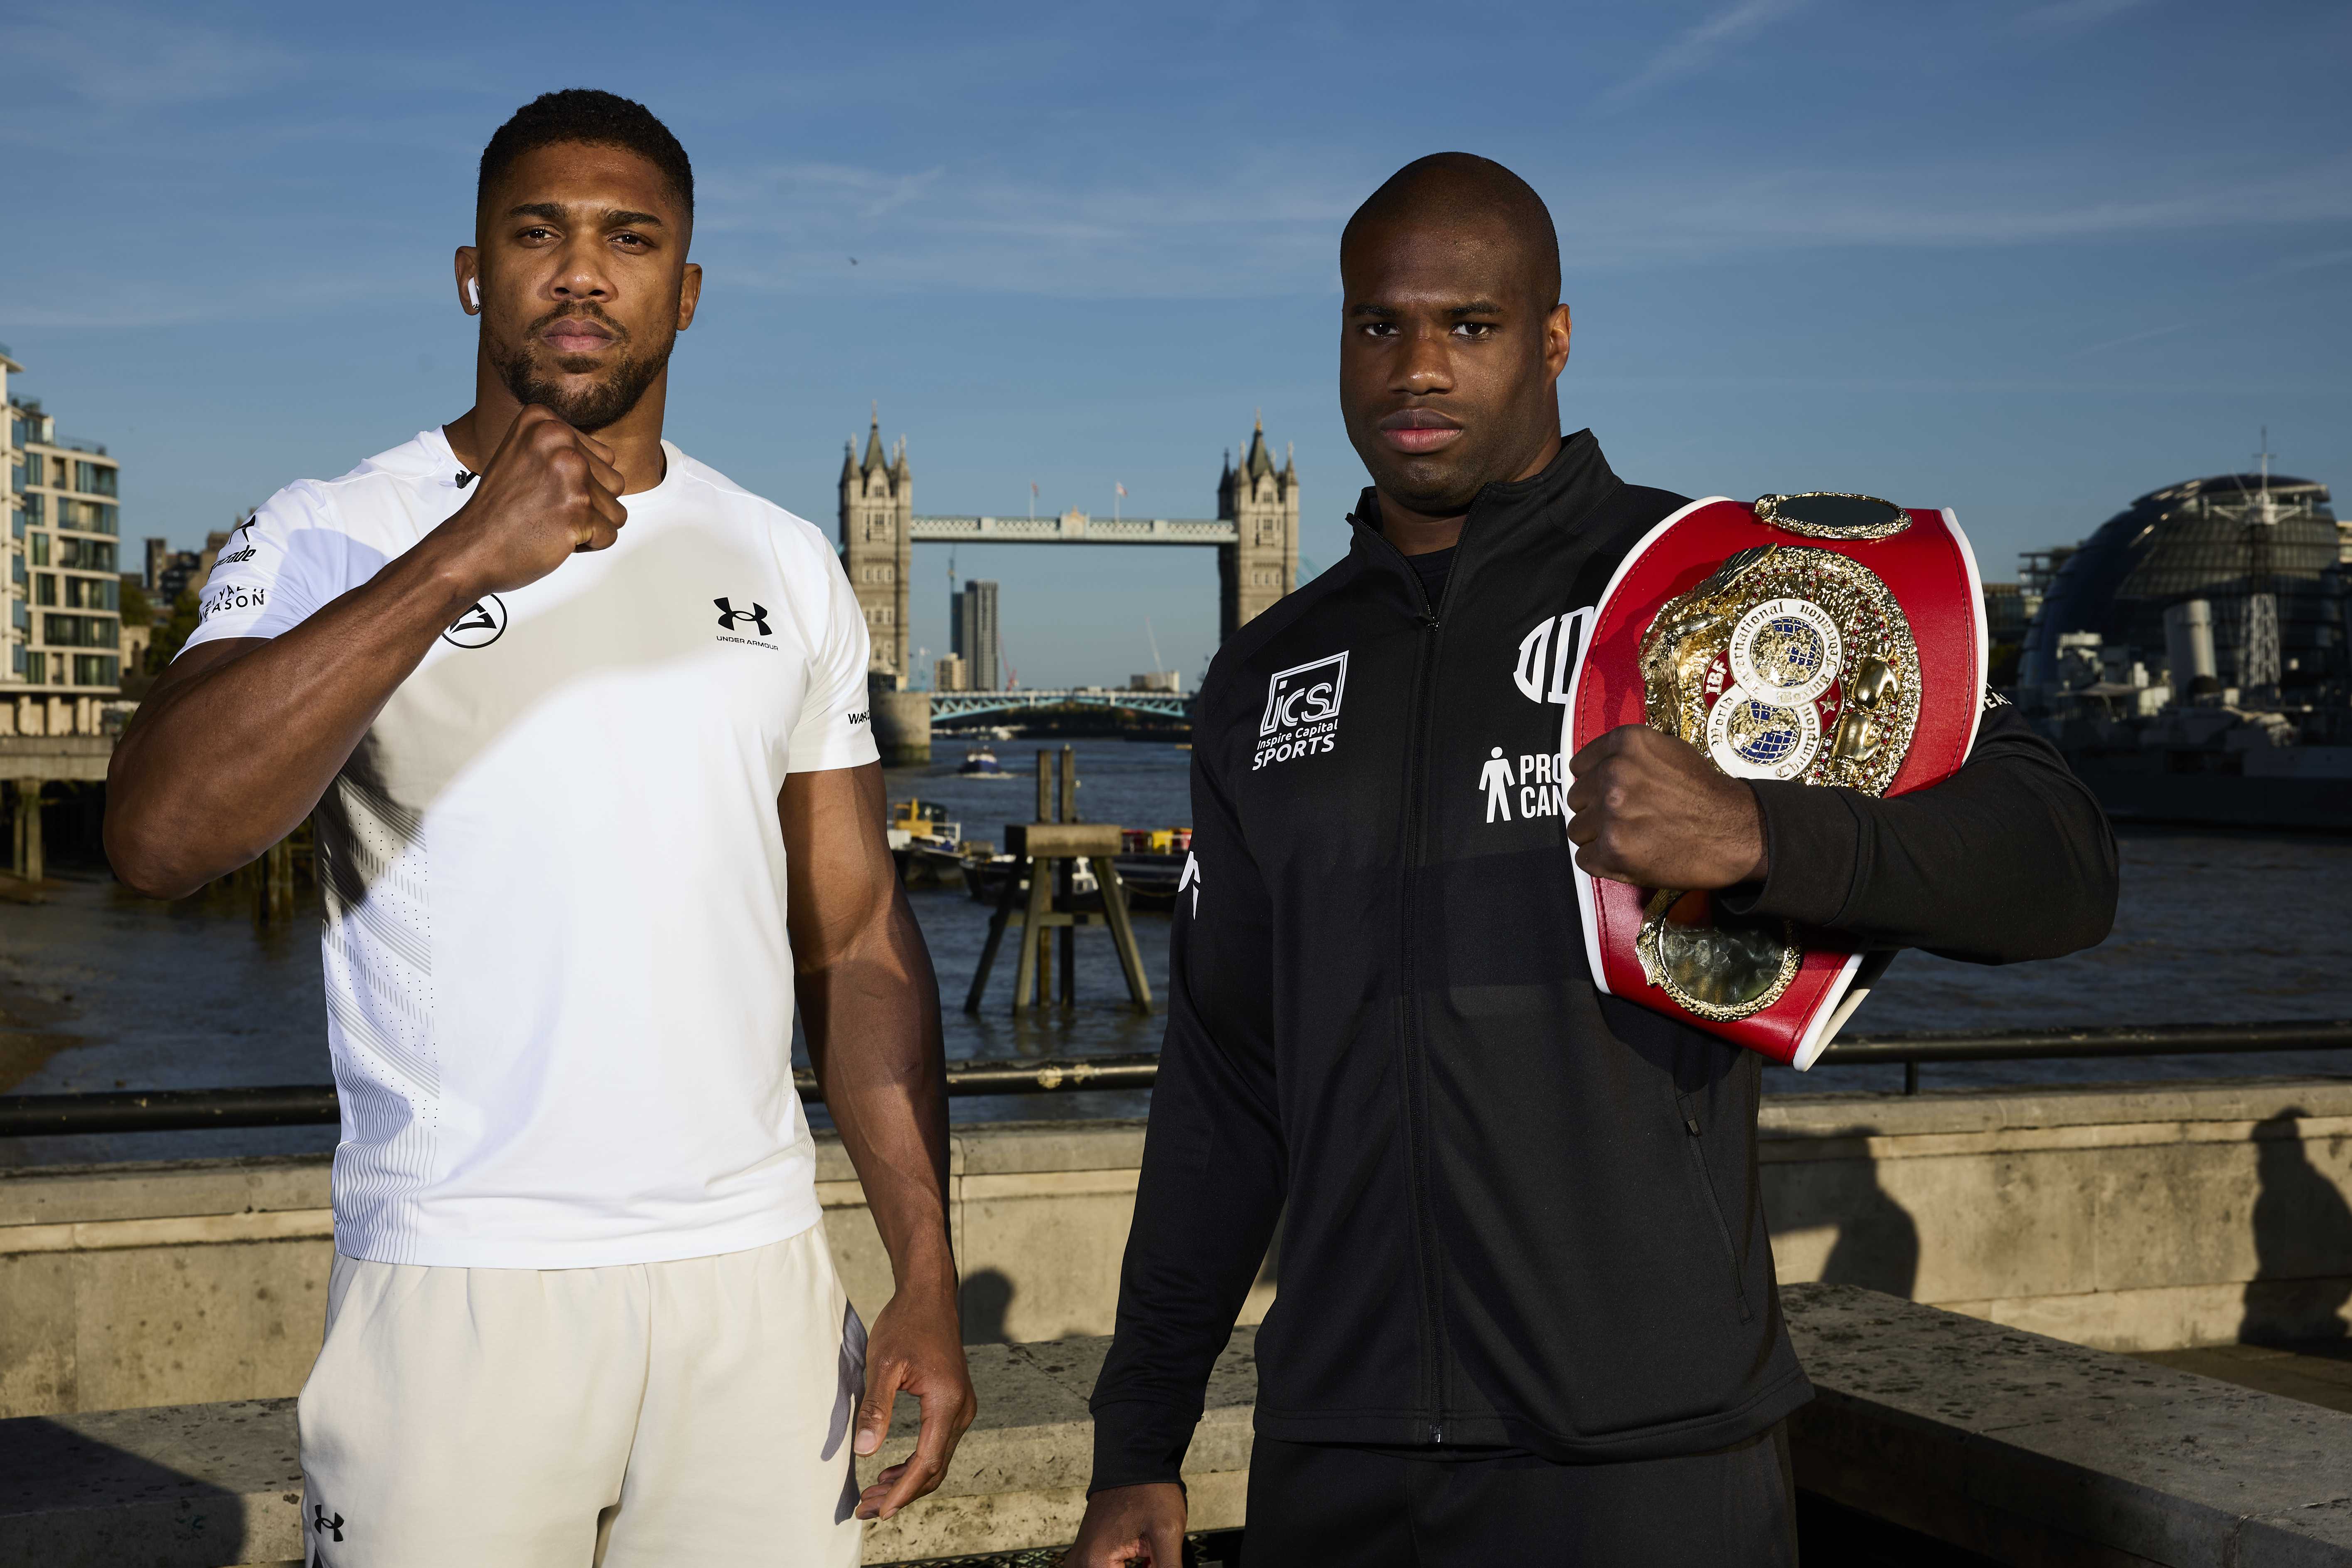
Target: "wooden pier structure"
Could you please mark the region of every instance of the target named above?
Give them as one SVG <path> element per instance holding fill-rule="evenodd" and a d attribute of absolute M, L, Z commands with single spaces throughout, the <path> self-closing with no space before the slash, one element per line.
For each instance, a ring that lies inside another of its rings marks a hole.
<path fill-rule="evenodd" d="M 1013 1009 L 1016 1016 L 1047 1005 L 1053 995 L 1057 946 L 1060 975 L 1059 1004 L 1065 1010 L 1076 1005 L 1076 932 L 1081 927 L 1101 925 L 1109 931 L 1134 1008 L 1147 1016 L 1152 1009 L 1150 989 L 1116 861 L 1124 843 L 1118 825 L 1084 823 L 1078 819 L 1075 750 L 1066 744 L 1056 759 L 1045 750 L 1037 752 L 1036 821 L 1006 826 L 1007 850 L 1013 857 L 965 1003 L 967 1014 L 979 1013 L 1007 927 L 1020 927 Z M 1084 862 L 1097 879 L 1102 908 L 1099 911 L 1077 909 L 1075 869 Z"/>

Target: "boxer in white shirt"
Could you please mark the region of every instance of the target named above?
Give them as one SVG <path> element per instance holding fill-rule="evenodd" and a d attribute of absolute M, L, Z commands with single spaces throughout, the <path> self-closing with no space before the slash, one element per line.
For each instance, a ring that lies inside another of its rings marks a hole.
<path fill-rule="evenodd" d="M 203 621 L 121 739 L 110 772 L 106 843 L 125 884 L 173 898 L 244 864 L 316 813 L 331 1056 L 342 1102 L 327 1338 L 299 1405 L 310 1562 L 334 1568 L 857 1563 L 861 1527 L 935 1488 L 972 1412 L 945 1209 L 946 1120 L 936 981 L 885 845 L 885 795 L 866 706 L 867 633 L 835 552 L 813 526 L 738 487 L 661 439 L 669 354 L 697 307 L 690 164 L 676 139 L 638 103 L 572 89 L 526 105 L 483 153 L 475 243 L 456 252 L 457 300 L 480 323 L 474 407 L 331 481 L 289 485 L 261 510 L 202 590 Z M 866 1335 L 835 1278 L 814 1188 L 814 1150 L 789 1064 L 795 993 L 818 1074 L 894 1266 L 897 1290 Z M 852 1459 L 878 1447 L 899 1391 L 921 1399 L 919 1448 L 860 1495 Z"/>

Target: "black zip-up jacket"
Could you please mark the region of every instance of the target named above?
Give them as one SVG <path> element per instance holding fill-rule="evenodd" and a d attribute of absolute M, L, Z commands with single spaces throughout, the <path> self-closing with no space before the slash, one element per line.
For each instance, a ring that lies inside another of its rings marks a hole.
<path fill-rule="evenodd" d="M 1171 1007 L 1110 1354 L 1095 1393 L 1096 1488 L 1173 1479 L 1201 1411 L 1207 1375 L 1265 1259 L 1279 1289 L 1257 1339 L 1256 1430 L 1284 1440 L 1437 1448 L 1507 1446 L 1563 1461 L 1628 1459 L 1717 1449 L 1770 1426 L 1811 1394 L 1781 1323 L 1759 1184 L 1755 1130 L 1761 1058 L 1594 988 L 1587 968 L 1553 756 L 1561 727 L 1547 672 L 1522 690 L 1522 647 L 1535 627 L 1594 602 L 1624 552 L 1684 499 L 1620 482 L 1585 431 L 1540 475 L 1479 494 L 1437 606 L 1361 504 L 1350 555 L 1225 642 L 1195 703 L 1193 878 L 1174 915 Z M 1953 779 L 1891 801 L 1801 784 L 1758 784 L 1770 856 L 1766 881 L 1731 894 L 1736 905 L 1850 933 L 1877 947 L 1917 946 L 1986 963 L 2055 955 L 2101 941 L 2113 917 L 2116 858 L 2103 815 L 2050 747 L 1999 706 Z"/>

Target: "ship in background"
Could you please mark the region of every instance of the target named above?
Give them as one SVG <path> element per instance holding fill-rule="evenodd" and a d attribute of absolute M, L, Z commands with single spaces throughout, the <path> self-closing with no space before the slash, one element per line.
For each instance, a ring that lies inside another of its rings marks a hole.
<path fill-rule="evenodd" d="M 1987 585 L 1996 677 L 2119 821 L 2352 830 L 2352 647 L 2347 647 L 2347 593 L 2352 593 L 2352 526 L 2336 520 L 2326 485 L 2270 473 L 2267 451 L 2257 471 L 2189 480 L 2145 494 L 2075 547 L 2028 553 L 2020 584 Z"/>

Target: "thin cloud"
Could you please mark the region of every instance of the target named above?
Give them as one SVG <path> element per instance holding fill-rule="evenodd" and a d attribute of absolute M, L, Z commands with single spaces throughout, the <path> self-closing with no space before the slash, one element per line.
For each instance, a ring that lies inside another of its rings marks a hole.
<path fill-rule="evenodd" d="M 2343 248 L 2284 258 L 2256 275 L 2263 279 L 2309 270 L 2325 268 L 2352 263 L 2352 248 Z"/>
<path fill-rule="evenodd" d="M 2083 358 L 2117 348 L 2174 334 L 2198 324 L 2195 321 L 2181 321 L 2158 327 L 2141 331 L 2094 343 L 2074 351 L 2069 358 Z"/>
<path fill-rule="evenodd" d="M 1617 108 L 1660 86 L 1705 71 L 1731 49 L 1801 9 L 1808 0 L 1743 0 L 1681 34 L 1632 76 L 1603 93 L 1597 102 L 1603 108 Z"/>
<path fill-rule="evenodd" d="M 2127 13 L 2144 8 L 2150 0 L 2059 0 L 2055 3 L 2039 6 L 2018 16 L 2015 25 L 2021 31 L 2038 32 L 2067 30 L 2094 26 Z"/>
<path fill-rule="evenodd" d="M 84 6 L 71 12 L 71 24 L 40 18 L 0 21 L 0 55 L 20 68 L 14 75 L 19 82 L 46 81 L 100 109 L 116 112 L 241 98 L 298 71 L 297 58 L 262 38 L 184 22 L 156 12 L 133 12 L 110 6 Z"/>
<path fill-rule="evenodd" d="M 834 164 L 787 164 L 713 176 L 701 234 L 723 249 L 728 274 L 749 289 L 1066 295 L 1076 298 L 1254 298 L 1328 293 L 1339 228 L 1379 172 L 1299 154 L 1267 168 L 1143 185 L 1054 183 L 957 165 L 905 173 Z M 2258 209 L 2273 226 L 2352 220 L 2352 158 L 2337 158 L 2249 180 L 2232 167 L 2190 176 L 2170 170 L 2161 186 L 2121 189 L 2096 161 L 2022 167 L 2009 160 L 1874 171 L 1835 166 L 1744 174 L 1526 171 L 1573 220 L 1562 231 L 1564 259 L 1573 276 L 1663 263 L 1704 264 L 1761 253 L 1836 248 L 1959 250 L 2044 245 L 2229 226 Z M 2290 271 L 2336 264 L 2346 254 L 2331 250 L 2280 264 Z"/>
<path fill-rule="evenodd" d="M 711 193 L 698 233 L 730 253 L 730 274 L 751 288 L 794 290 L 856 285 L 861 291 L 936 290 L 1064 294 L 1075 297 L 1241 297 L 1317 290 L 1326 279 L 1339 224 L 1362 194 L 1350 183 L 1283 183 L 1263 171 L 1202 182 L 1163 181 L 1152 185 L 1053 184 L 977 168 L 929 168 L 910 174 L 839 164 L 792 163 L 722 173 L 705 181 Z"/>

